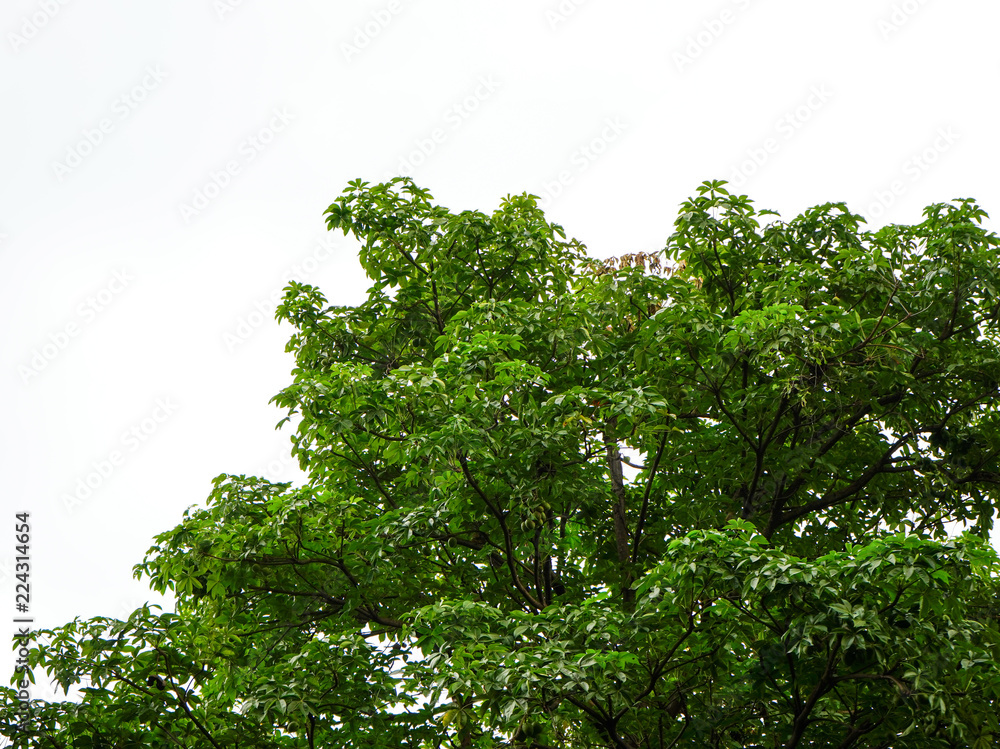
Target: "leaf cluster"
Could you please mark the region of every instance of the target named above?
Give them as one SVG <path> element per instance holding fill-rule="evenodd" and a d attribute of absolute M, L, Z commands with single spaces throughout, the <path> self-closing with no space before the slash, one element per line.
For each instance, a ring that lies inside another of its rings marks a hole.
<path fill-rule="evenodd" d="M 927 207 L 922 223 L 870 231 L 841 202 L 817 206 L 786 222 L 710 181 L 685 203 L 662 252 L 638 252 L 599 262 L 545 218 L 532 195 L 509 196 L 493 214 L 445 209 L 407 178 L 376 185 L 354 181 L 327 210 L 328 226 L 359 238 L 361 263 L 372 282 L 366 302 L 354 307 L 334 306 L 313 286 L 291 282 L 276 316 L 292 325 L 293 380 L 273 399 L 294 425 L 293 452 L 309 479 L 302 487 L 231 474 L 216 478 L 206 506 L 188 511 L 179 525 L 159 535 L 135 574 L 177 597 L 176 613 L 140 609 L 125 622 L 102 618 L 35 633 L 30 664 L 79 694 L 77 701 L 36 705 L 31 740 L 38 746 L 444 747 L 990 747 L 999 745 L 1000 643 L 996 552 L 988 545 L 1000 481 L 998 244 L 971 199 Z M 0 734 L 18 737 L 16 692 L 4 692 Z"/>

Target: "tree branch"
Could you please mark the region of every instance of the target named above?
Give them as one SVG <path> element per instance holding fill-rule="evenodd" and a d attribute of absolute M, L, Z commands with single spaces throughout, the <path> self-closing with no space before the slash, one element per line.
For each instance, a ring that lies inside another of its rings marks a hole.
<path fill-rule="evenodd" d="M 622 585 L 622 595 L 626 609 L 630 610 L 634 603 L 634 592 L 631 588 L 632 578 L 629 561 L 629 534 L 626 515 L 627 505 L 627 498 L 624 486 L 621 457 L 617 442 L 612 433 L 617 423 L 617 416 L 609 417 L 602 433 L 613 493 L 616 500 L 612 510 L 615 540 Z"/>
<path fill-rule="evenodd" d="M 515 587 L 529 605 L 538 610 L 545 608 L 525 587 L 518 576 L 515 563 L 515 557 L 512 537 L 506 522 L 506 515 L 489 498 L 472 475 L 465 455 L 460 453 L 458 457 L 466 480 L 498 521 L 503 532 L 506 555 L 506 561 L 511 574 L 512 581 Z"/>
<path fill-rule="evenodd" d="M 658 468 L 664 450 L 667 434 L 665 430 L 661 435 L 661 439 L 651 468 L 646 480 L 646 485 L 639 516 L 636 525 L 632 546 L 631 562 L 633 565 L 637 563 L 644 524 L 646 519 L 653 480 Z"/>

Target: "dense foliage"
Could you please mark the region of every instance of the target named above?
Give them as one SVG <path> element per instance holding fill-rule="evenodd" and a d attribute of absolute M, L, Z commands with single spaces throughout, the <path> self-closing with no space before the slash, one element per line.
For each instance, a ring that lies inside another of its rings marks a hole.
<path fill-rule="evenodd" d="M 356 235 L 372 289 L 360 307 L 331 306 L 317 288 L 293 282 L 276 314 L 293 325 L 294 381 L 274 399 L 295 426 L 294 452 L 310 480 L 300 487 L 231 474 L 217 477 L 206 508 L 190 509 L 177 527 L 160 535 L 136 574 L 177 595 L 176 614 L 141 608 L 127 620 L 79 620 L 35 637 L 30 662 L 66 687 L 82 686 L 82 701 L 37 705 L 29 742 L 36 747 L 614 747 L 1000 747 L 1000 647 L 997 555 L 988 543 L 1000 481 L 999 239 L 982 227 L 984 212 L 969 199 L 929 206 L 920 224 L 867 231 L 843 203 L 822 204 L 787 222 L 713 181 L 684 204 L 664 251 L 597 261 L 545 219 L 532 195 L 510 197 L 492 214 L 446 211 L 407 178 L 376 185 L 355 181 L 327 211 L 328 227 Z M 2 733 L 12 737 L 17 692 L 7 689 Z"/>

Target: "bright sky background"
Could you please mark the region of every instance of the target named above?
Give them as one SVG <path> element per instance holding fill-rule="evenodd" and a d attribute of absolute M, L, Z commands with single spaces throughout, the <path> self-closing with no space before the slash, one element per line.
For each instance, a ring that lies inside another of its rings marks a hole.
<path fill-rule="evenodd" d="M 14 632 L 14 513 L 31 512 L 31 611 L 37 627 L 52 627 L 78 616 L 124 616 L 153 595 L 130 575 L 157 533 L 177 525 L 185 508 L 203 501 L 218 473 L 256 473 L 278 481 L 297 477 L 270 398 L 290 381 L 289 328 L 272 320 L 281 289 L 292 277 L 321 286 L 331 303 L 357 304 L 367 288 L 352 241 L 326 232 L 322 213 L 350 181 L 409 174 L 450 209 L 492 211 L 503 196 L 528 191 L 542 197 L 549 216 L 601 257 L 663 248 L 681 202 L 705 179 L 722 179 L 787 219 L 813 204 L 843 200 L 875 225 L 918 222 L 926 204 L 969 196 L 1000 218 L 998 99 L 1000 4 L 987 0 L 714 0 L 710 2 L 399 0 L 357 1 L 173 0 L 157 4 L 114 0 L 4 0 L 0 13 L 0 315 L 0 453 L 4 483 L 0 503 L 0 638 Z M 6 646 L 0 646 L 3 683 L 14 664 Z"/>

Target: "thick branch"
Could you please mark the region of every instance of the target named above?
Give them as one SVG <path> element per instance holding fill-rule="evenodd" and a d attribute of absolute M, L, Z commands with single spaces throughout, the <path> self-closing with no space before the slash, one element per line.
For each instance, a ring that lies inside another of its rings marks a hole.
<path fill-rule="evenodd" d="M 786 749 L 794 749 L 799 743 L 809 723 L 809 715 L 819 699 L 828 689 L 833 669 L 838 657 L 841 640 L 837 639 L 830 651 L 824 671 L 805 703 L 794 719 L 792 735 L 786 745 Z"/>
<path fill-rule="evenodd" d="M 635 531 L 633 538 L 631 560 L 633 565 L 637 563 L 644 524 L 647 514 L 652 486 L 665 446 L 667 433 L 665 430 L 661 435 L 661 439 L 651 468 L 646 478 L 646 485 L 641 508 Z"/>
<path fill-rule="evenodd" d="M 634 592 L 631 588 L 632 578 L 629 561 L 629 534 L 626 517 L 627 497 L 624 486 L 621 455 L 613 431 L 618 419 L 613 416 L 608 419 L 603 435 L 612 489 L 615 496 L 615 503 L 612 510 L 617 554 L 622 581 L 622 594 L 626 607 L 630 608 L 634 603 Z"/>
<path fill-rule="evenodd" d="M 880 473 L 896 451 L 911 439 L 911 435 L 906 435 L 890 445 L 883 455 L 857 478 L 845 487 L 837 491 L 829 492 L 822 497 L 812 502 L 793 508 L 782 514 L 776 523 L 771 520 L 763 535 L 769 538 L 779 526 L 792 521 L 813 512 L 831 507 L 847 500 L 860 491 L 876 476 Z"/>
<path fill-rule="evenodd" d="M 466 480 L 497 520 L 503 533 L 506 555 L 506 560 L 514 586 L 528 604 L 540 611 L 544 607 L 525 587 L 517 573 L 515 562 L 515 557 L 512 538 L 506 522 L 506 516 L 485 493 L 472 475 L 465 455 L 459 454 L 458 458 L 461 465 L 463 474 Z"/>

